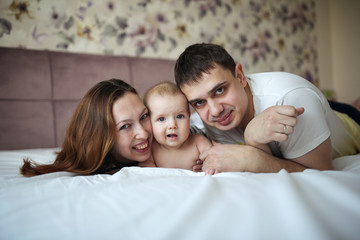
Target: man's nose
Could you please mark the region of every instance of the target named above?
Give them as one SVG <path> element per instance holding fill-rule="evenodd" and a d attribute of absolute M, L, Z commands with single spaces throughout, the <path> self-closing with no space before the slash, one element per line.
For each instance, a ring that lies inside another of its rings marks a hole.
<path fill-rule="evenodd" d="M 215 101 L 211 100 L 213 101 L 208 101 L 210 115 L 213 117 L 217 117 L 218 116 L 222 113 L 224 109 L 223 106 Z"/>

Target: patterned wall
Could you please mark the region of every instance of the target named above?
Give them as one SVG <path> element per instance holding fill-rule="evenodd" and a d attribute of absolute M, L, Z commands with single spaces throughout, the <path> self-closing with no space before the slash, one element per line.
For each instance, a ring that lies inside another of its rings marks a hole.
<path fill-rule="evenodd" d="M 274 71 L 288 71 L 302 76 L 316 84 L 318 78 L 315 21 L 315 0 L 0 0 L 0 46 L 88 53 L 162 58 L 175 59 L 188 45 L 199 42 L 210 42 L 223 45 L 232 55 L 236 61 L 242 63 L 245 72 Z"/>

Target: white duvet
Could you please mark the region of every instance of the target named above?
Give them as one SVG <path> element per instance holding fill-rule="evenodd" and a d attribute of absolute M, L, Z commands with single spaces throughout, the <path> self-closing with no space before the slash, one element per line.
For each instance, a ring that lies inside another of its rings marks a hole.
<path fill-rule="evenodd" d="M 289 173 L 284 170 L 271 174 L 235 173 L 223 173 L 211 176 L 180 169 L 148 168 L 131 167 L 125 168 L 113 175 L 76 176 L 70 173 L 61 172 L 29 178 L 22 177 L 19 172 L 23 156 L 29 156 L 36 161 L 44 163 L 53 161 L 55 157 L 53 153 L 55 149 L 36 149 L 24 151 L 0 151 L 0 240 L 23 239 L 46 240 L 59 239 L 152 239 L 156 240 L 197 239 L 211 240 L 234 239 L 360 239 L 360 155 L 343 157 L 334 160 L 335 171 L 323 171 L 309 170 L 299 173 Z"/>

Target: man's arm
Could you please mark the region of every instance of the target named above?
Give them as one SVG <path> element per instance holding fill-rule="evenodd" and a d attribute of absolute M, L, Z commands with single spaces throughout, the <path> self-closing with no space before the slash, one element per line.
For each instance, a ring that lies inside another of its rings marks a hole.
<path fill-rule="evenodd" d="M 333 170 L 331 163 L 332 159 L 330 138 L 311 151 L 304 155 L 294 159 L 281 159 L 259 149 L 251 146 L 244 146 L 233 144 L 216 144 L 210 149 L 200 155 L 200 159 L 203 160 L 203 171 L 209 171 L 210 169 L 214 169 L 218 172 L 247 172 L 266 173 L 277 172 L 283 169 L 287 170 L 289 172 L 299 172 L 308 168 L 312 168 L 322 170 Z"/>
<path fill-rule="evenodd" d="M 280 171 L 281 169 L 285 169 L 289 172 L 297 172 L 305 170 L 307 167 L 293 161 L 280 159 L 264 151 L 254 147 L 246 145 L 228 144 L 215 144 L 214 146 L 200 155 L 200 159 L 203 160 L 203 165 L 202 169 L 205 173 L 212 169 L 218 172 L 256 172 L 254 173 L 266 172 L 270 173 Z"/>
<path fill-rule="evenodd" d="M 291 160 L 301 164 L 310 168 L 321 170 L 333 170 L 332 163 L 332 149 L 330 137 L 327 139 L 313 150 L 307 153 L 302 156 L 292 159 Z"/>

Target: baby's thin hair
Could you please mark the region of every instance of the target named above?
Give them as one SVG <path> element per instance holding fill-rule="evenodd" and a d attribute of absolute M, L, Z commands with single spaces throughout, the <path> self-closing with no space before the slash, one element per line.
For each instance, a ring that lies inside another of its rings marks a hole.
<path fill-rule="evenodd" d="M 180 89 L 179 89 L 175 83 L 169 81 L 165 81 L 155 85 L 146 91 L 146 92 L 143 99 L 145 105 L 148 106 L 148 100 L 151 95 L 157 94 L 161 96 L 168 95 L 183 95 L 183 94 Z"/>

